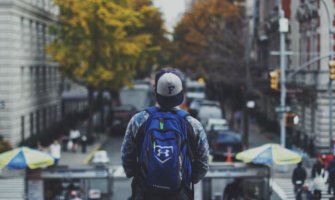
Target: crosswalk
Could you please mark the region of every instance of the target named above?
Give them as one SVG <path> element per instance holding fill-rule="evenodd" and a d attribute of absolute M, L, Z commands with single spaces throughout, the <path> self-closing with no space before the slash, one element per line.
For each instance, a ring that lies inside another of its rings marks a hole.
<path fill-rule="evenodd" d="M 290 178 L 274 178 L 273 181 L 274 183 L 276 188 L 276 192 L 281 199 L 286 200 L 295 200 L 295 197 L 293 189 L 294 186 L 293 185 Z M 327 189 L 328 185 L 325 184 L 322 190 L 322 200 L 329 200 L 330 196 L 331 197 L 333 196 L 327 193 Z M 307 180 L 307 182 L 306 182 L 309 186 L 312 185 L 312 180 Z"/>
<path fill-rule="evenodd" d="M 24 190 L 25 192 L 24 185 L 24 180 L 21 176 L 20 178 L 0 178 L 0 200 L 20 200 L 25 199 Z"/>

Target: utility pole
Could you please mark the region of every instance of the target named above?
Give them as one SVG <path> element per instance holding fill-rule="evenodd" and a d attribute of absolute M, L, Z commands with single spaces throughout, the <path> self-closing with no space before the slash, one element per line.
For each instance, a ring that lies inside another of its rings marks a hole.
<path fill-rule="evenodd" d="M 286 84 L 285 86 L 286 79 L 285 75 L 286 61 L 286 52 L 285 37 L 285 33 L 288 32 L 288 19 L 286 19 L 284 15 L 284 11 L 282 8 L 281 1 L 278 2 L 279 14 L 279 23 L 280 43 L 280 113 L 279 111 L 280 119 L 280 136 L 281 144 L 284 148 L 286 145 L 286 139 L 285 118 L 285 110 L 286 104 L 285 106 L 286 94 Z"/>

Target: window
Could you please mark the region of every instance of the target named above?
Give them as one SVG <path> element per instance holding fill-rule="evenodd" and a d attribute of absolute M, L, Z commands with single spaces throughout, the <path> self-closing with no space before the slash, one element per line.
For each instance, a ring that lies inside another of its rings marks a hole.
<path fill-rule="evenodd" d="M 25 117 L 23 116 L 21 116 L 21 140 L 22 142 L 25 138 Z"/>
<path fill-rule="evenodd" d="M 34 134 L 34 114 L 32 113 L 30 113 L 30 135 L 33 136 Z"/>
<path fill-rule="evenodd" d="M 41 128 L 40 125 L 40 114 L 39 110 L 37 111 L 36 112 L 36 132 L 39 133 L 41 129 L 39 128 Z"/>
<path fill-rule="evenodd" d="M 45 130 L 47 127 L 47 108 L 45 108 L 44 107 L 42 116 L 43 124 L 43 129 Z"/>

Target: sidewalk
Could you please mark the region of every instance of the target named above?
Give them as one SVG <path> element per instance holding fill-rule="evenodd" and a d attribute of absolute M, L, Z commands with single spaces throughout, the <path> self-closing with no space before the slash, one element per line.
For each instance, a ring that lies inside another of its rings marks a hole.
<path fill-rule="evenodd" d="M 88 165 L 92 159 L 94 155 L 94 153 L 100 149 L 105 141 L 106 141 L 107 135 L 105 134 L 99 134 L 96 140 L 93 144 L 87 146 L 86 151 L 86 153 L 82 153 L 80 144 L 78 147 L 77 152 L 66 151 L 62 151 L 61 158 L 59 164 L 62 165 L 73 166 Z"/>

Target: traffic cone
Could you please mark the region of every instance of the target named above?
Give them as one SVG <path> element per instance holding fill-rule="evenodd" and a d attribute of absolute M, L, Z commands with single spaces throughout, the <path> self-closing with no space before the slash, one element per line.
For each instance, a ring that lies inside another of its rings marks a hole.
<path fill-rule="evenodd" d="M 231 147 L 228 147 L 227 149 L 227 153 L 226 162 L 228 163 L 232 163 L 232 156 L 231 151 Z"/>

